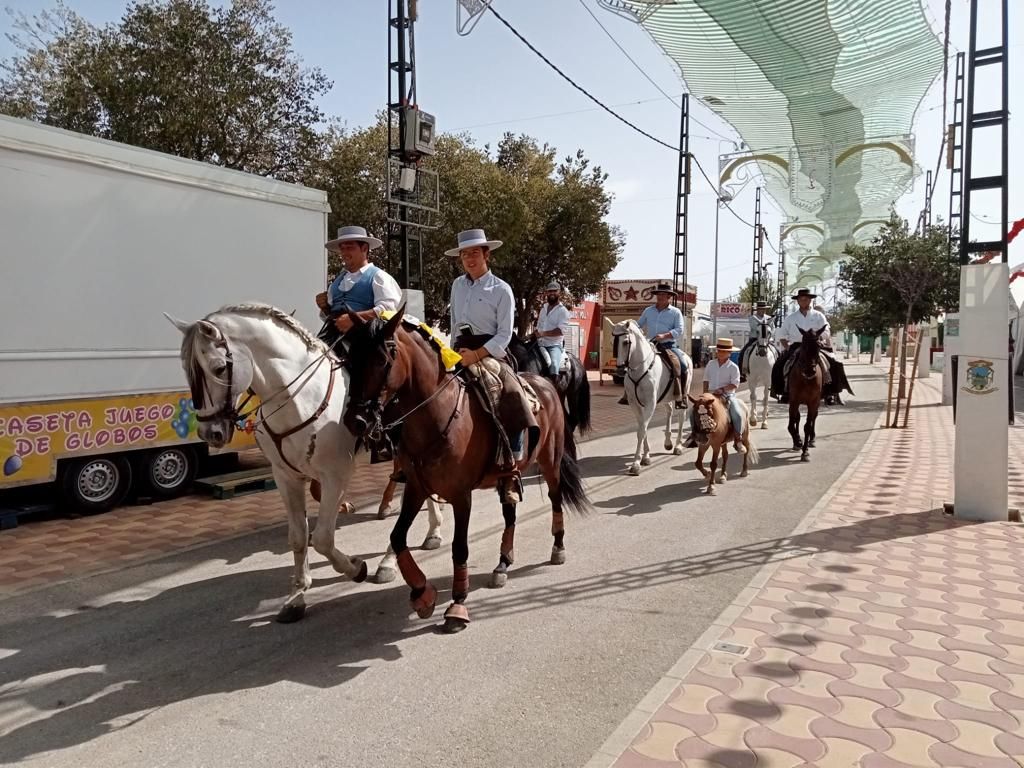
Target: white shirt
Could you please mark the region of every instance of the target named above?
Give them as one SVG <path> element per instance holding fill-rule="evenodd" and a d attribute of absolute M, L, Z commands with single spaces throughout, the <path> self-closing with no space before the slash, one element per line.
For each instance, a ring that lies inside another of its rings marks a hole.
<path fill-rule="evenodd" d="M 539 346 L 550 347 L 561 346 L 567 338 L 570 316 L 569 311 L 562 303 L 558 303 L 553 307 L 545 302 L 541 310 L 537 323 L 537 329 L 540 333 L 557 329 L 561 330 L 561 336 L 549 337 L 538 337 Z"/>
<path fill-rule="evenodd" d="M 462 325 L 469 324 L 474 335 L 494 335 L 484 346 L 492 356 L 499 359 L 504 357 L 513 332 L 513 321 L 515 305 L 513 293 L 510 286 L 488 270 L 478 280 L 471 280 L 465 273 L 453 282 L 450 301 L 451 333 L 453 339 L 457 339 Z"/>
<path fill-rule="evenodd" d="M 703 381 L 708 383 L 708 388 L 711 392 L 731 384 L 738 388 L 740 381 L 740 372 L 738 366 L 730 359 L 720 366 L 717 359 L 712 359 L 704 369 Z"/>
<path fill-rule="evenodd" d="M 374 310 L 378 313 L 388 310 L 395 311 L 400 306 L 402 298 L 402 292 L 395 279 L 380 267 L 372 278 L 374 301 Z M 351 290 L 362 275 L 371 265 L 368 263 L 355 272 L 345 272 L 339 285 L 339 291 L 346 292 Z"/>
<path fill-rule="evenodd" d="M 816 331 L 823 328 L 828 329 L 828 321 L 824 314 L 814 309 L 809 309 L 806 316 L 799 310 L 787 316 L 783 322 L 780 331 L 780 339 L 786 340 L 790 343 L 798 343 L 803 341 L 801 330 Z"/>

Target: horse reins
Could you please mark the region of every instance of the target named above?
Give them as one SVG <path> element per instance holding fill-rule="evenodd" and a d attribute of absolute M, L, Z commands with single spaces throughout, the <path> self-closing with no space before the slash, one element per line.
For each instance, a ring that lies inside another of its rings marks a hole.
<path fill-rule="evenodd" d="M 225 337 L 214 342 L 216 346 L 224 349 L 226 360 L 226 377 L 227 395 L 221 408 L 209 415 L 196 415 L 197 421 L 208 422 L 221 418 L 235 423 L 262 411 L 264 405 L 279 396 L 282 392 L 286 392 L 309 371 L 309 375 L 302 385 L 308 382 L 328 357 L 329 352 L 325 352 L 305 367 L 289 382 L 280 388 L 254 410 L 244 414 L 240 412 L 256 396 L 251 387 L 246 390 L 246 397 L 238 406 L 232 405 L 233 355 Z M 259 416 L 254 424 L 254 429 L 261 427 L 274 444 L 278 453 L 287 466 L 300 475 L 305 474 L 292 464 L 284 454 L 282 446 L 283 440 L 300 431 L 316 421 L 328 409 L 333 389 L 337 366 L 332 364 L 329 369 L 330 375 L 327 390 L 321 403 L 311 416 L 297 426 L 282 433 L 276 433 L 269 425 L 267 420 L 285 407 L 293 398 L 286 398 L 284 402 L 268 414 Z M 200 386 L 206 391 L 205 373 Z"/>

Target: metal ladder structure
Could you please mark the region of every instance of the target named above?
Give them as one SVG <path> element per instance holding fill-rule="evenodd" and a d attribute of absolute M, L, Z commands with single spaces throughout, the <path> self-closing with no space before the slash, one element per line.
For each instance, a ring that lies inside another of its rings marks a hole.
<path fill-rule="evenodd" d="M 764 238 L 764 234 L 761 222 L 761 186 L 756 187 L 755 202 L 753 244 L 753 256 L 751 286 L 751 304 L 755 305 L 761 298 L 761 290 Z"/>
<path fill-rule="evenodd" d="M 681 101 L 680 120 L 680 132 L 677 195 L 675 246 L 673 274 L 673 288 L 682 299 L 681 310 L 685 319 L 687 315 L 687 280 L 688 258 L 687 250 L 688 228 L 688 201 L 691 185 L 691 159 L 689 151 L 689 94 L 683 92 Z"/>
<path fill-rule="evenodd" d="M 959 253 L 960 227 L 963 185 L 962 178 L 963 158 L 965 64 L 965 54 L 959 51 L 956 56 L 954 95 L 952 106 L 952 117 L 947 129 L 947 168 L 950 172 L 949 212 L 948 221 L 948 238 L 953 247 L 953 252 Z"/>

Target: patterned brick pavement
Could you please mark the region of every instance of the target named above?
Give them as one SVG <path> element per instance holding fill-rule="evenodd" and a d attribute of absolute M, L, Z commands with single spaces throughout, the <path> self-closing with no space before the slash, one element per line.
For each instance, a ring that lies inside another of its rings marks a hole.
<path fill-rule="evenodd" d="M 941 503 L 951 500 L 953 431 L 950 408 L 940 406 L 940 378 L 919 381 L 909 430 L 877 430 L 856 462 L 791 537 L 715 555 L 767 564 L 751 584 L 651 692 L 590 762 L 590 768 L 712 767 L 731 768 L 857 766 L 868 768 L 922 768 L 929 765 L 997 768 L 1024 765 L 1024 589 L 1024 527 L 1009 523 L 968 524 L 943 516 Z M 1024 427 L 1011 427 L 1010 502 L 1024 506 Z"/>
<path fill-rule="evenodd" d="M 0 531 L 0 599 L 70 579 L 113 570 L 162 557 L 172 553 L 286 524 L 281 495 L 273 491 L 242 496 L 224 502 L 197 495 L 141 506 L 125 506 L 95 517 L 63 518 L 26 522 L 12 530 Z M 623 389 L 612 385 L 597 386 L 596 375 L 591 379 L 593 436 L 602 436 L 633 428 L 631 409 L 615 404 Z M 361 465 L 345 497 L 356 505 L 358 513 L 375 513 L 391 467 L 386 464 L 370 466 L 362 453 Z M 241 460 L 245 467 L 265 463 L 259 451 L 251 451 Z M 307 496 L 308 509 L 315 510 L 314 502 Z"/>

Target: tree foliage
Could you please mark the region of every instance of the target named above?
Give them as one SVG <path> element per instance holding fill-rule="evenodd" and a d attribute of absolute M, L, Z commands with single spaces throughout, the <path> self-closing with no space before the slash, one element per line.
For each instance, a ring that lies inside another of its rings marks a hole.
<path fill-rule="evenodd" d="M 777 282 L 770 279 L 762 279 L 759 290 L 760 300 L 768 302 L 772 309 L 775 308 L 778 295 L 778 289 Z M 738 302 L 750 306 L 754 304 L 754 294 L 752 278 L 747 277 L 738 294 Z"/>
<path fill-rule="evenodd" d="M 869 246 L 848 245 L 844 251 L 845 260 L 840 270 L 839 283 L 852 298 L 850 324 L 859 334 L 876 336 L 891 327 L 916 323 L 946 311 L 955 311 L 959 298 L 959 267 L 949 245 L 946 227 L 940 224 L 931 226 L 922 234 L 911 231 L 907 222 L 894 214 Z"/>
<path fill-rule="evenodd" d="M 436 227 L 423 233 L 423 282 L 427 319 L 444 323 L 451 283 L 462 272 L 458 258 L 443 253 L 455 245 L 458 231 L 479 226 L 504 245 L 492 254 L 493 272 L 509 283 L 519 302 L 520 325 L 527 324 L 545 284 L 554 278 L 576 300 L 595 292 L 617 262 L 623 245 L 623 235 L 605 221 L 612 200 L 604 187 L 607 176 L 598 168 L 593 168 L 581 150 L 557 164 L 554 149 L 526 136 L 505 135 L 494 153 L 489 146 L 477 147 L 467 135 L 440 134 L 435 155 L 423 161 L 423 167 L 439 173 L 440 209 L 435 219 Z M 328 190 L 332 212 L 331 229 L 344 223 L 358 223 L 377 233 L 386 231 L 384 147 L 387 143 L 387 118 L 381 114 L 373 127 L 350 130 L 335 126 L 329 133 L 324 160 L 316 166 L 311 185 Z M 375 260 L 394 275 L 399 272 L 397 248 L 390 252 L 376 254 Z"/>
<path fill-rule="evenodd" d="M 291 181 L 301 180 L 320 150 L 322 114 L 316 102 L 332 85 L 319 69 L 304 69 L 292 50 L 290 32 L 274 20 L 270 0 L 233 0 L 229 5 L 213 7 L 205 0 L 136 0 L 128 5 L 120 22 L 95 27 L 63 4 L 34 18 L 18 16 L 10 38 L 21 53 L 3 65 L 0 87 L 0 111 L 51 125 L 222 166 Z"/>

